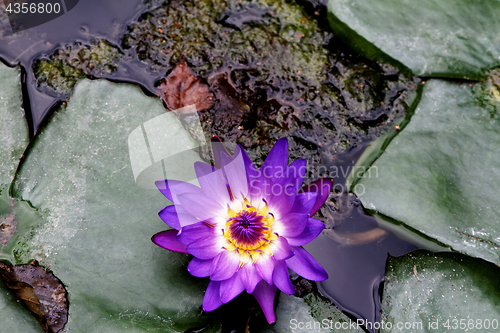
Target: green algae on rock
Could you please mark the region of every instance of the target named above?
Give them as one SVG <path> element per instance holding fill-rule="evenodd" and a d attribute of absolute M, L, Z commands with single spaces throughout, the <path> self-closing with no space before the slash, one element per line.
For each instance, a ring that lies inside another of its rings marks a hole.
<path fill-rule="evenodd" d="M 70 94 L 77 81 L 86 77 L 97 77 L 105 73 L 110 73 L 116 71 L 119 61 L 123 56 L 121 50 L 105 40 L 94 40 L 91 45 L 86 45 L 79 42 L 56 49 L 48 58 L 41 58 L 36 60 L 33 65 L 34 72 L 37 77 L 37 82 L 40 87 L 48 87 L 62 94 Z"/>
<path fill-rule="evenodd" d="M 215 107 L 199 113 L 207 137 L 215 133 L 225 141 L 241 143 L 254 160 L 261 161 L 276 140 L 284 136 L 290 137 L 291 158 L 306 157 L 311 165 L 322 165 L 322 155 L 329 159 L 334 159 L 335 153 L 377 136 L 386 130 L 395 118 L 404 115 L 409 91 L 415 89 L 415 81 L 398 74 L 394 68 L 369 61 L 356 55 L 342 44 L 329 30 L 325 30 L 301 5 L 293 2 L 272 0 L 266 1 L 232 1 L 220 2 L 205 0 L 194 3 L 175 1 L 144 14 L 129 29 L 122 39 L 123 52 L 136 57 L 162 76 L 185 56 L 193 72 L 207 81 L 216 97 Z M 190 129 L 189 122 L 185 122 L 186 129 Z M 314 171 L 306 175 L 311 179 Z"/>
<path fill-rule="evenodd" d="M 387 131 L 396 118 L 403 117 L 414 95 L 417 80 L 400 75 L 393 67 L 367 60 L 346 47 L 325 23 L 325 18 L 318 18 L 318 12 L 310 13 L 301 4 L 283 0 L 225 1 L 204 0 L 196 2 L 184 1 L 168 1 L 142 14 L 137 21 L 131 24 L 122 38 L 120 49 L 102 40 L 91 46 L 77 44 L 59 49 L 46 59 L 39 59 L 34 66 L 40 89 L 52 89 L 67 95 L 77 81 L 86 76 L 92 78 L 109 73 L 120 67 L 119 60 L 126 56 L 127 62 L 135 61 L 159 80 L 167 75 L 184 56 L 194 74 L 207 83 L 215 96 L 214 106 L 193 116 L 181 117 L 184 126 L 201 144 L 215 134 L 225 141 L 240 143 L 257 163 L 261 163 L 273 144 L 281 137 L 289 136 L 291 158 L 306 158 L 313 168 L 307 173 L 307 182 L 318 177 L 317 167 L 335 159 L 337 153 L 378 136 Z M 203 148 L 199 151 L 204 159 L 210 159 L 209 153 Z M 204 130 L 200 134 L 200 119 Z"/>

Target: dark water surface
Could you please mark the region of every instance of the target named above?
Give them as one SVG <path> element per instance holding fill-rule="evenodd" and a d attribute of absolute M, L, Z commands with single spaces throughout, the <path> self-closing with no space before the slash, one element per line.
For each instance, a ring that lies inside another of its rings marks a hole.
<path fill-rule="evenodd" d="M 33 136 L 56 108 L 68 96 L 59 96 L 51 92 L 42 92 L 38 90 L 36 80 L 33 73 L 32 64 L 35 59 L 43 55 L 50 54 L 57 48 L 68 43 L 81 42 L 89 45 L 94 38 L 104 38 L 116 45 L 123 34 L 127 24 L 135 19 L 150 6 L 145 5 L 143 0 L 127 0 L 125 6 L 123 1 L 111 0 L 106 1 L 100 0 L 80 0 L 76 6 L 65 14 L 53 20 L 32 28 L 13 34 L 9 27 L 4 26 L 4 30 L 0 32 L 0 58 L 6 65 L 13 66 L 20 65 L 22 73 L 23 100 L 26 114 L 30 127 L 30 136 Z M 113 79 L 136 82 L 148 82 L 148 80 L 137 73 L 120 76 L 121 73 L 116 73 Z M 154 80 L 150 80 L 151 92 L 153 89 Z M 126 71 L 126 67 L 121 70 Z"/>
<path fill-rule="evenodd" d="M 318 284 L 319 291 L 333 302 L 336 306 L 354 319 L 359 318 L 373 323 L 380 318 L 382 284 L 385 273 L 386 255 L 399 256 L 417 247 L 398 238 L 394 234 L 379 230 L 376 219 L 365 214 L 359 200 L 345 189 L 345 179 L 352 169 L 367 143 L 363 144 L 339 155 L 322 155 L 322 162 L 329 169 L 335 168 L 338 172 L 334 178 L 336 192 L 322 209 L 322 214 L 327 227 L 323 233 L 313 242 L 305 247 L 325 268 L 329 275 L 329 279 Z M 55 109 L 69 95 L 52 90 L 39 89 L 33 71 L 33 62 L 38 58 L 49 55 L 62 46 L 78 42 L 89 45 L 95 38 L 102 38 L 115 45 L 121 45 L 121 39 L 130 23 L 137 20 L 144 11 L 151 10 L 155 5 L 149 2 L 145 5 L 143 0 L 127 0 L 125 6 L 123 1 L 113 0 L 80 0 L 76 6 L 65 14 L 49 22 L 14 34 L 6 28 L 0 35 L 0 59 L 10 66 L 21 65 L 24 108 L 32 136 L 37 132 Z M 116 71 L 98 76 L 118 82 L 126 82 L 138 84 L 147 92 L 153 94 L 155 90 L 155 83 L 166 72 L 149 71 L 144 63 L 130 57 L 123 57 Z M 269 19 L 268 14 L 250 6 L 250 11 L 228 14 L 220 22 L 240 29 L 245 24 L 253 24 L 258 19 L 264 21 Z M 365 130 L 359 120 L 366 116 L 362 114 L 348 119 L 351 123 Z M 301 145 L 310 144 L 305 135 L 300 141 Z M 309 1 L 316 7 L 325 1 Z M 391 122 L 385 118 L 377 116 L 380 122 Z M 364 81 L 359 81 L 355 85 L 363 87 Z M 391 100 L 397 99 L 399 95 L 395 93 Z M 331 76 L 328 80 L 338 84 Z M 321 117 L 317 116 L 310 121 L 316 121 Z M 343 91 L 346 101 L 352 95 L 345 95 Z M 317 146 L 311 145 L 313 151 Z"/>
<path fill-rule="evenodd" d="M 345 176 L 347 171 L 356 170 L 355 165 L 366 145 L 362 145 L 342 154 L 335 160 L 329 161 L 328 168 L 338 170 L 338 177 L 334 179 L 334 189 L 337 193 L 334 198 L 335 206 L 328 203 L 322 208 L 322 213 L 327 217 L 325 230 L 312 242 L 304 246 L 318 261 L 326 270 L 329 276 L 328 280 L 317 283 L 319 291 L 328 298 L 342 311 L 355 320 L 359 319 L 372 324 L 380 320 L 381 302 L 387 255 L 399 256 L 418 248 L 390 232 L 380 229 L 376 219 L 365 212 L 359 199 L 345 188 Z M 376 329 L 367 329 L 368 332 L 376 332 Z M 375 177 L 376 173 L 369 175 Z M 365 325 L 370 328 L 370 324 Z"/>

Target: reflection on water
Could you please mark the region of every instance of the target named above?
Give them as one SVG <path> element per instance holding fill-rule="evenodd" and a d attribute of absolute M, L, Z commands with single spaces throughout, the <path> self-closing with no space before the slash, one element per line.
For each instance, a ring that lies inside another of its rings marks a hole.
<path fill-rule="evenodd" d="M 386 260 L 388 255 L 399 256 L 417 248 L 416 246 L 401 239 L 392 233 L 380 227 L 375 218 L 365 213 L 360 201 L 354 194 L 348 192 L 344 185 L 346 177 L 341 174 L 335 180 L 337 192 L 332 194 L 327 205 L 322 208 L 322 214 L 325 218 L 326 227 L 322 234 L 312 242 L 304 247 L 313 255 L 326 270 L 329 276 L 328 280 L 317 283 L 321 293 L 327 297 L 342 311 L 348 315 L 354 320 L 362 319 L 366 322 L 374 323 L 380 319 L 382 283 L 384 281 Z M 346 169 L 353 166 L 365 147 L 355 147 L 349 152 L 332 161 L 330 167 L 337 166 L 338 169 Z M 367 332 L 377 332 L 369 328 Z"/>

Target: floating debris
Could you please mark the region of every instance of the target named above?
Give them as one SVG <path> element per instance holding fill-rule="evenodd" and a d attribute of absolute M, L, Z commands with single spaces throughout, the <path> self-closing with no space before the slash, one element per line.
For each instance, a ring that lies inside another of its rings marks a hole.
<path fill-rule="evenodd" d="M 182 58 L 165 80 L 161 82 L 158 92 L 166 108 L 171 111 L 173 111 L 195 103 L 197 111 L 203 111 L 212 107 L 214 103 L 212 93 L 208 90 L 208 85 L 202 82 L 201 79 L 194 75 L 187 63 L 185 58 Z"/>
<path fill-rule="evenodd" d="M 46 270 L 35 261 L 27 265 L 13 265 L 7 262 L 0 262 L 0 279 L 2 279 L 9 289 L 13 290 L 16 296 L 25 303 L 28 308 L 35 316 L 45 331 L 49 333 L 55 333 L 64 328 L 68 318 L 68 311 L 69 303 L 67 297 L 67 292 L 61 281 L 49 270 Z"/>

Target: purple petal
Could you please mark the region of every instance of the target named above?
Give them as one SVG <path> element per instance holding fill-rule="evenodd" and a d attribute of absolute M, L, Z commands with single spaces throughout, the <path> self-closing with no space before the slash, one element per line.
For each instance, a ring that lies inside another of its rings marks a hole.
<path fill-rule="evenodd" d="M 161 219 L 169 226 L 177 230 L 181 228 L 178 215 L 177 216 L 176 210 L 174 205 L 170 205 L 162 209 L 158 214 Z"/>
<path fill-rule="evenodd" d="M 223 167 L 232 193 L 234 197 L 239 199 L 248 195 L 248 184 L 246 172 L 242 154 L 236 155 L 233 161 L 232 161 Z"/>
<path fill-rule="evenodd" d="M 161 193 L 171 201 L 175 204 L 178 204 L 177 196 L 181 194 L 188 193 L 198 193 L 202 190 L 196 186 L 189 183 L 177 180 L 163 179 L 164 180 L 159 180 L 155 182 L 155 184 Z"/>
<path fill-rule="evenodd" d="M 240 261 L 239 256 L 235 251 L 229 251 L 225 250 L 219 254 L 213 261 L 211 269 L 210 279 L 215 281 L 219 281 L 229 279 L 235 274 L 238 269 Z"/>
<path fill-rule="evenodd" d="M 223 152 L 220 153 L 221 167 L 221 171 L 222 169 L 223 171 L 225 166 L 229 164 L 234 160 L 232 156 L 229 153 Z M 224 170 L 224 175 L 225 175 L 225 171 Z"/>
<path fill-rule="evenodd" d="M 197 178 L 204 176 L 213 172 L 217 169 L 211 165 L 208 164 L 200 161 L 196 161 L 194 164 L 195 171 Z"/>
<path fill-rule="evenodd" d="M 258 169 L 251 160 L 248 156 L 245 150 L 239 145 L 238 145 L 235 150 L 235 154 L 237 157 L 240 153 L 242 156 L 249 182 L 249 184 L 252 179 L 255 179 L 259 177 L 259 174 Z"/>
<path fill-rule="evenodd" d="M 275 210 L 280 212 L 283 215 L 288 213 L 291 209 L 295 200 L 297 193 L 298 188 L 295 187 L 296 179 L 285 179 L 271 185 L 270 189 L 271 191 L 271 196 L 266 196 L 269 200 L 269 206 L 271 211 Z"/>
<path fill-rule="evenodd" d="M 287 266 L 284 260 L 278 260 L 276 264 L 273 274 L 273 284 L 282 291 L 288 294 L 294 294 L 295 290 L 291 282 L 289 275 Z"/>
<path fill-rule="evenodd" d="M 273 178 L 267 177 L 260 173 L 260 169 L 259 172 L 258 177 L 255 177 L 249 180 L 249 196 L 251 200 L 259 200 L 262 198 L 270 198 L 272 194 L 271 188 L 273 184 L 272 179 Z"/>
<path fill-rule="evenodd" d="M 253 201 L 256 200 L 260 200 L 263 196 L 261 187 L 266 187 L 266 184 L 262 184 L 265 186 L 260 186 L 261 180 L 261 175 L 259 170 L 253 163 L 248 156 L 246 152 L 239 144 L 236 148 L 235 153 L 236 155 L 241 154 L 243 158 L 244 163 L 247 176 L 248 186 L 248 198 Z"/>
<path fill-rule="evenodd" d="M 213 218 L 219 215 L 223 209 L 221 204 L 204 195 L 205 194 L 201 195 L 193 193 L 186 193 L 178 196 L 178 199 L 184 210 L 188 212 L 191 215 L 196 217 L 200 221 L 201 221 Z M 183 224 L 181 219 L 180 223 Z"/>
<path fill-rule="evenodd" d="M 223 304 L 220 297 L 220 281 L 210 281 L 207 288 L 203 301 L 203 303 L 202 307 L 205 312 L 209 312 L 216 309 L 217 308 Z"/>
<path fill-rule="evenodd" d="M 233 299 L 245 290 L 245 286 L 243 282 L 239 273 L 235 274 L 229 279 L 221 281 L 220 290 L 220 295 L 222 303 L 227 303 Z"/>
<path fill-rule="evenodd" d="M 212 238 L 217 236 L 214 233 L 214 229 L 208 226 L 203 222 L 199 222 L 194 224 L 183 227 L 180 231 L 178 237 L 179 241 L 183 244 L 188 245 L 202 238 Z"/>
<path fill-rule="evenodd" d="M 212 145 L 212 150 L 214 158 L 214 164 L 217 169 L 221 169 L 221 162 L 220 155 L 221 157 L 221 152 L 225 152 L 228 155 L 230 155 L 227 149 L 224 145 L 219 137 L 215 135 L 213 135 L 211 139 Z"/>
<path fill-rule="evenodd" d="M 276 319 L 274 311 L 274 300 L 276 292 L 276 287 L 265 282 L 266 281 L 261 281 L 257 286 L 252 294 L 254 296 L 261 307 L 266 318 L 269 324 L 275 323 Z"/>
<path fill-rule="evenodd" d="M 299 213 L 305 213 L 309 214 L 317 201 L 318 193 L 314 192 L 304 192 L 302 193 L 298 193 L 295 198 L 295 200 L 293 204 L 293 206 L 290 212 Z"/>
<path fill-rule="evenodd" d="M 303 159 L 297 159 L 288 166 L 287 171 L 287 178 L 296 180 L 295 181 L 295 186 L 298 190 L 301 186 L 307 169 L 307 160 Z"/>
<path fill-rule="evenodd" d="M 327 178 L 323 178 L 303 187 L 301 191 L 304 192 L 314 192 L 318 193 L 318 196 L 314 206 L 311 210 L 309 216 L 313 216 L 319 209 L 324 203 L 328 197 L 330 191 L 333 184 L 333 179 Z"/>
<path fill-rule="evenodd" d="M 209 237 L 207 238 L 202 238 L 192 243 L 187 246 L 187 251 L 194 256 L 200 259 L 212 259 L 216 257 L 221 251 L 223 251 L 220 240 L 216 237 Z"/>
<path fill-rule="evenodd" d="M 286 261 L 288 268 L 289 268 L 301 276 L 309 280 L 318 281 L 322 281 L 327 279 L 328 275 L 322 267 L 307 251 L 300 247 L 292 247 L 292 250 L 296 253 L 293 257 L 287 260 Z"/>
<path fill-rule="evenodd" d="M 222 202 L 229 202 L 229 193 L 226 185 L 226 181 L 221 170 L 215 168 L 205 163 L 197 161 L 194 166 L 200 187 L 209 198 L 217 198 L 217 201 Z"/>
<path fill-rule="evenodd" d="M 295 237 L 301 234 L 305 228 L 309 215 L 307 214 L 294 213 L 290 213 L 282 217 L 277 218 L 274 223 L 273 228 L 274 232 L 275 232 L 280 236 L 291 237 Z"/>
<path fill-rule="evenodd" d="M 254 264 L 255 267 L 260 276 L 264 279 L 267 283 L 272 284 L 272 274 L 275 266 L 276 260 L 272 259 L 268 254 L 262 253 L 258 259 Z"/>
<path fill-rule="evenodd" d="M 281 177 L 286 176 L 288 161 L 288 142 L 287 138 L 280 138 L 276 143 L 271 150 L 266 159 L 264 163 L 260 169 L 262 176 L 269 178 L 274 182 Z"/>
<path fill-rule="evenodd" d="M 273 254 L 273 258 L 276 260 L 282 260 L 287 259 L 293 256 L 294 254 L 287 241 L 284 237 L 277 237 L 279 238 L 273 241 L 272 242 L 272 247 L 271 247 Z"/>
<path fill-rule="evenodd" d="M 311 218 L 309 218 L 305 228 L 303 232 L 299 235 L 295 237 L 288 237 L 287 239 L 289 246 L 301 246 L 306 244 L 310 242 L 316 238 L 321 232 L 325 227 L 324 223 L 318 220 Z"/>
<path fill-rule="evenodd" d="M 206 277 L 210 275 L 210 271 L 212 263 L 213 260 L 202 260 L 195 257 L 189 262 L 188 267 L 188 272 L 192 275 L 198 277 Z"/>
<path fill-rule="evenodd" d="M 180 243 L 176 236 L 178 231 L 173 229 L 171 230 L 163 231 L 156 234 L 152 237 L 152 241 L 157 245 L 163 248 L 173 251 L 178 252 L 185 253 L 189 254 L 189 253 L 184 244 Z"/>
<path fill-rule="evenodd" d="M 185 208 L 179 204 L 174 206 L 178 217 L 181 228 L 188 225 L 194 224 L 200 222 L 200 220 L 194 216 L 188 213 Z"/>
<path fill-rule="evenodd" d="M 251 294 L 254 290 L 257 285 L 262 279 L 258 272 L 257 271 L 255 266 L 252 262 L 248 262 L 242 267 L 240 271 L 241 277 L 242 280 L 245 285 L 247 292 Z"/>

